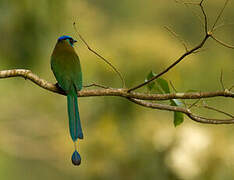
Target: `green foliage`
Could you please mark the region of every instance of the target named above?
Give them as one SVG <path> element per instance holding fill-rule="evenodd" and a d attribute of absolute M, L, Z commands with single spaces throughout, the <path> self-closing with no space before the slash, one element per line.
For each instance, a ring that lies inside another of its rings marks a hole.
<path fill-rule="evenodd" d="M 184 119 L 184 117 L 183 113 L 179 112 L 174 112 L 174 125 L 175 127 L 183 123 Z M 182 105 L 181 101 L 177 99 L 173 99 L 172 101 L 171 99 L 171 105 L 176 106 L 181 106 Z"/>
<path fill-rule="evenodd" d="M 148 83 L 147 86 L 146 86 L 149 91 L 155 91 L 161 94 L 163 94 L 163 90 L 158 86 L 157 85 L 155 82 L 155 81 Z M 150 71 L 150 72 L 147 76 L 145 80 L 145 82 L 146 82 L 152 78 L 153 77 L 157 75 L 152 71 Z M 156 82 L 158 80 L 157 78 Z"/>
<path fill-rule="evenodd" d="M 157 93 L 163 94 L 170 93 L 170 90 L 168 82 L 163 78 L 157 78 L 156 80 L 147 84 L 147 89 L 150 91 L 159 92 Z M 174 125 L 175 127 L 183 123 L 184 119 L 183 113 L 179 112 L 174 112 Z M 172 106 L 182 106 L 182 102 L 180 100 L 176 99 L 171 99 L 170 102 Z M 146 82 L 156 76 L 157 74 L 155 73 L 151 70 L 149 74 L 147 76 L 145 80 L 145 82 Z"/>

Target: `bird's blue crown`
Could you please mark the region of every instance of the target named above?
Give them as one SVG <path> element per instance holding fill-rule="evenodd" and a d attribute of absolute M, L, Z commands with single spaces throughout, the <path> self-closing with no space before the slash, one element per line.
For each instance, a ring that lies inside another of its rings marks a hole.
<path fill-rule="evenodd" d="M 64 35 L 60 37 L 59 36 L 58 41 L 68 39 L 74 39 L 70 36 Z"/>
<path fill-rule="evenodd" d="M 72 47 L 73 47 L 74 43 L 78 41 L 74 40 L 71 36 L 63 35 L 65 36 L 62 36 L 58 38 L 58 42 L 59 42 L 63 40 L 67 40 Z"/>

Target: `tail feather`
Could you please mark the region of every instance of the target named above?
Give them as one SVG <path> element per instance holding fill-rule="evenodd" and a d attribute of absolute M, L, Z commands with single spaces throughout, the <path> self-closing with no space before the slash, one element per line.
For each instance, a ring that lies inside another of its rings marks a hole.
<path fill-rule="evenodd" d="M 77 96 L 76 95 L 72 95 L 68 94 L 67 97 L 68 112 L 69 120 L 69 125 L 70 133 L 71 137 L 74 142 L 79 138 L 79 139 L 83 139 L 83 134 L 80 120 L 78 106 L 77 100 Z"/>

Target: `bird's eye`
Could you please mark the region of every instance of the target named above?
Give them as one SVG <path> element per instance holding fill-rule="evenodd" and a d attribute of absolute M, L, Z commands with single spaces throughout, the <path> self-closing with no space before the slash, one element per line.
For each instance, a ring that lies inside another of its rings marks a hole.
<path fill-rule="evenodd" d="M 74 44 L 73 39 L 69 39 L 70 43 L 73 44 L 73 42 Z"/>

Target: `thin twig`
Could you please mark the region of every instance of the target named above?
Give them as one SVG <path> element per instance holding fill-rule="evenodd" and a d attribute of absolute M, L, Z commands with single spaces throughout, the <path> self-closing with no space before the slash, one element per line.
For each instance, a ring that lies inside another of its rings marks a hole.
<path fill-rule="evenodd" d="M 125 82 L 123 77 L 119 70 L 114 66 L 105 58 L 99 54 L 89 46 L 89 45 L 82 36 L 77 29 L 76 26 L 75 22 L 74 21 L 73 25 L 76 32 L 81 40 L 86 46 L 88 49 L 89 50 L 101 59 L 111 67 L 117 74 L 121 80 L 122 82 L 122 87 L 125 88 Z"/>
<path fill-rule="evenodd" d="M 231 114 L 218 109 L 213 107 L 209 106 L 203 101 L 203 105 L 198 105 L 196 104 L 192 105 L 198 108 L 204 108 L 215 111 L 219 113 L 223 114 L 229 117 L 234 118 L 234 115 Z M 190 109 L 189 107 L 188 109 Z"/>
<path fill-rule="evenodd" d="M 200 49 L 193 52 L 193 54 L 196 54 L 207 51 L 207 48 L 202 48 L 204 49 Z"/>
<path fill-rule="evenodd" d="M 226 90 L 225 89 L 223 81 L 223 71 L 221 70 L 220 78 L 220 82 L 222 89 L 222 90 Z"/>
<path fill-rule="evenodd" d="M 177 0 L 174 1 L 177 3 L 185 4 L 186 6 L 186 4 L 189 5 L 199 5 L 199 3 L 195 2 L 187 2 L 181 1 L 181 2 Z"/>
<path fill-rule="evenodd" d="M 230 92 L 234 87 L 234 85 L 230 87 L 229 90 Z"/>
<path fill-rule="evenodd" d="M 109 89 L 111 88 L 103 85 L 101 85 L 94 83 L 91 84 L 87 85 L 83 85 L 84 88 L 95 87 L 99 87 L 105 89 Z"/>
<path fill-rule="evenodd" d="M 223 111 L 215 108 L 213 107 L 211 107 L 207 105 L 203 105 L 204 108 L 212 110 L 220 113 L 224 114 L 229 117 L 234 118 L 234 116 L 233 115 Z"/>
<path fill-rule="evenodd" d="M 178 92 L 174 85 L 173 85 L 172 81 L 169 80 L 169 82 L 173 90 L 177 93 Z"/>
<path fill-rule="evenodd" d="M 199 99 L 197 100 L 188 107 L 188 109 L 191 109 L 192 107 L 197 105 L 197 103 L 199 103 L 201 99 Z"/>
<path fill-rule="evenodd" d="M 217 23 L 220 19 L 229 1 L 230 0 L 226 0 L 225 3 L 217 17 L 211 29 L 211 31 L 212 33 Z"/>
<path fill-rule="evenodd" d="M 189 5 L 194 5 L 192 6 L 197 5 L 201 6 L 200 5 L 200 3 L 198 2 L 183 2 L 185 1 L 180 2 L 176 0 L 175 1 L 176 3 L 180 3 L 184 4 L 187 8 L 190 8 L 190 10 L 194 15 L 194 16 L 198 18 L 201 23 L 201 24 L 204 28 L 204 25 L 201 17 L 197 12 L 192 9 L 191 9 Z"/>
<path fill-rule="evenodd" d="M 142 106 L 149 108 L 156 109 L 164 110 L 167 109 L 168 111 L 179 112 L 186 114 L 189 118 L 195 121 L 200 123 L 211 124 L 234 124 L 234 118 L 228 119 L 217 119 L 202 117 L 194 114 L 188 109 L 181 107 L 172 106 L 168 105 L 154 103 L 141 100 L 128 98 L 130 101 Z"/>
<path fill-rule="evenodd" d="M 172 82 L 172 81 L 169 80 L 169 82 L 173 90 L 177 93 L 178 93 L 177 89 L 175 87 Z M 187 107 L 186 103 L 184 99 L 181 99 L 182 102 L 185 107 Z"/>
<path fill-rule="evenodd" d="M 218 39 L 212 35 L 211 34 L 211 38 L 217 42 L 219 44 L 227 48 L 234 49 L 234 46 L 228 44 Z"/>
<path fill-rule="evenodd" d="M 205 34 L 208 34 L 208 19 L 204 9 L 203 4 L 204 0 L 201 0 L 199 4 L 199 6 L 201 10 L 204 17 L 204 26 Z"/>
<path fill-rule="evenodd" d="M 234 25 L 234 23 L 225 23 L 227 24 L 223 23 L 219 25 L 214 27 L 213 31 L 211 32 L 214 32 L 221 28 L 225 26 Z"/>
<path fill-rule="evenodd" d="M 186 52 L 188 52 L 188 48 L 186 42 L 182 39 L 179 37 L 179 35 L 170 28 L 168 26 L 164 26 L 165 29 L 170 33 L 178 40 L 179 40 L 182 45 L 183 45 Z"/>

